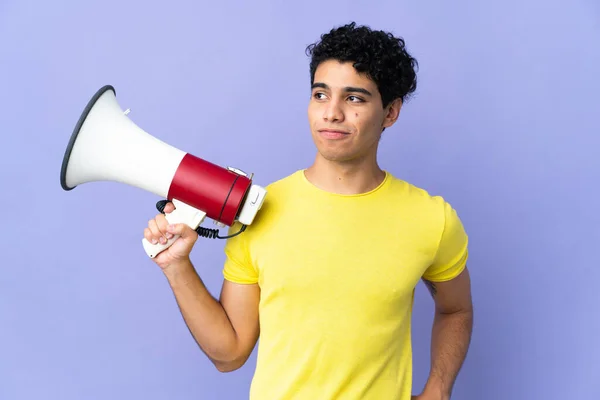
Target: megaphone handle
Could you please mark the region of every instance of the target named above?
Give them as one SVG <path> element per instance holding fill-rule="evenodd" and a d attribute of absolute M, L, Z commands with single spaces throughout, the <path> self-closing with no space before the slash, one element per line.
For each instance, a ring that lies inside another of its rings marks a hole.
<path fill-rule="evenodd" d="M 165 215 L 165 217 L 170 224 L 184 223 L 194 230 L 201 224 L 206 216 L 205 212 L 188 205 L 178 200 L 173 199 L 173 203 L 176 209 L 170 213 Z M 159 243 L 157 244 L 153 244 L 143 237 L 142 241 L 143 247 L 146 253 L 150 258 L 154 258 L 163 251 L 170 247 L 180 236 L 176 235 L 164 244 Z"/>

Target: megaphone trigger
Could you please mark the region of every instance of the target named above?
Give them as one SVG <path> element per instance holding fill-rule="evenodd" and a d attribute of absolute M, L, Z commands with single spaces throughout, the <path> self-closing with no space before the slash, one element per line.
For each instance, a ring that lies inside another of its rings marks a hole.
<path fill-rule="evenodd" d="M 156 203 L 156 207 L 159 212 L 164 214 L 165 213 L 164 210 L 166 206 L 169 202 L 169 200 L 161 200 Z"/>

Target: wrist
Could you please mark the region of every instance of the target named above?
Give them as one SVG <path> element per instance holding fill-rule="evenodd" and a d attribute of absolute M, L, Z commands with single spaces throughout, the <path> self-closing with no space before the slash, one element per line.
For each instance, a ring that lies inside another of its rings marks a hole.
<path fill-rule="evenodd" d="M 450 392 L 444 388 L 444 386 L 440 382 L 436 382 L 430 379 L 426 384 L 422 394 L 425 395 L 427 399 L 444 400 L 450 400 Z"/>
<path fill-rule="evenodd" d="M 182 279 L 185 279 L 191 273 L 195 272 L 194 268 L 189 258 L 185 258 L 185 259 L 173 261 L 167 266 L 162 269 L 163 273 L 167 279 L 170 283 L 174 283 Z"/>

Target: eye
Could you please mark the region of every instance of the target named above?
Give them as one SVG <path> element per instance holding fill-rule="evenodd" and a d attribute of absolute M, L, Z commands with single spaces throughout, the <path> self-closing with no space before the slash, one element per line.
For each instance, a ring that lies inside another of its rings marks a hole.
<path fill-rule="evenodd" d="M 318 100 L 322 100 L 325 96 L 325 94 L 321 92 L 316 92 L 313 96 L 314 98 Z"/>
<path fill-rule="evenodd" d="M 356 103 L 360 103 L 364 101 L 362 98 L 355 96 L 349 96 L 348 99 L 352 102 Z"/>

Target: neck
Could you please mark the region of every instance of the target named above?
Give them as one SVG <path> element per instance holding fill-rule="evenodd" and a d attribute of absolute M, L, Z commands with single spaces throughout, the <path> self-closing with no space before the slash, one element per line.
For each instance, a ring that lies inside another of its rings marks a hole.
<path fill-rule="evenodd" d="M 353 162 L 335 162 L 327 160 L 318 155 L 313 164 L 305 170 L 305 175 L 308 181 L 320 189 L 333 193 L 349 195 L 365 193 L 378 187 L 385 177 L 385 173 L 379 166 L 376 160 L 364 160 Z"/>

